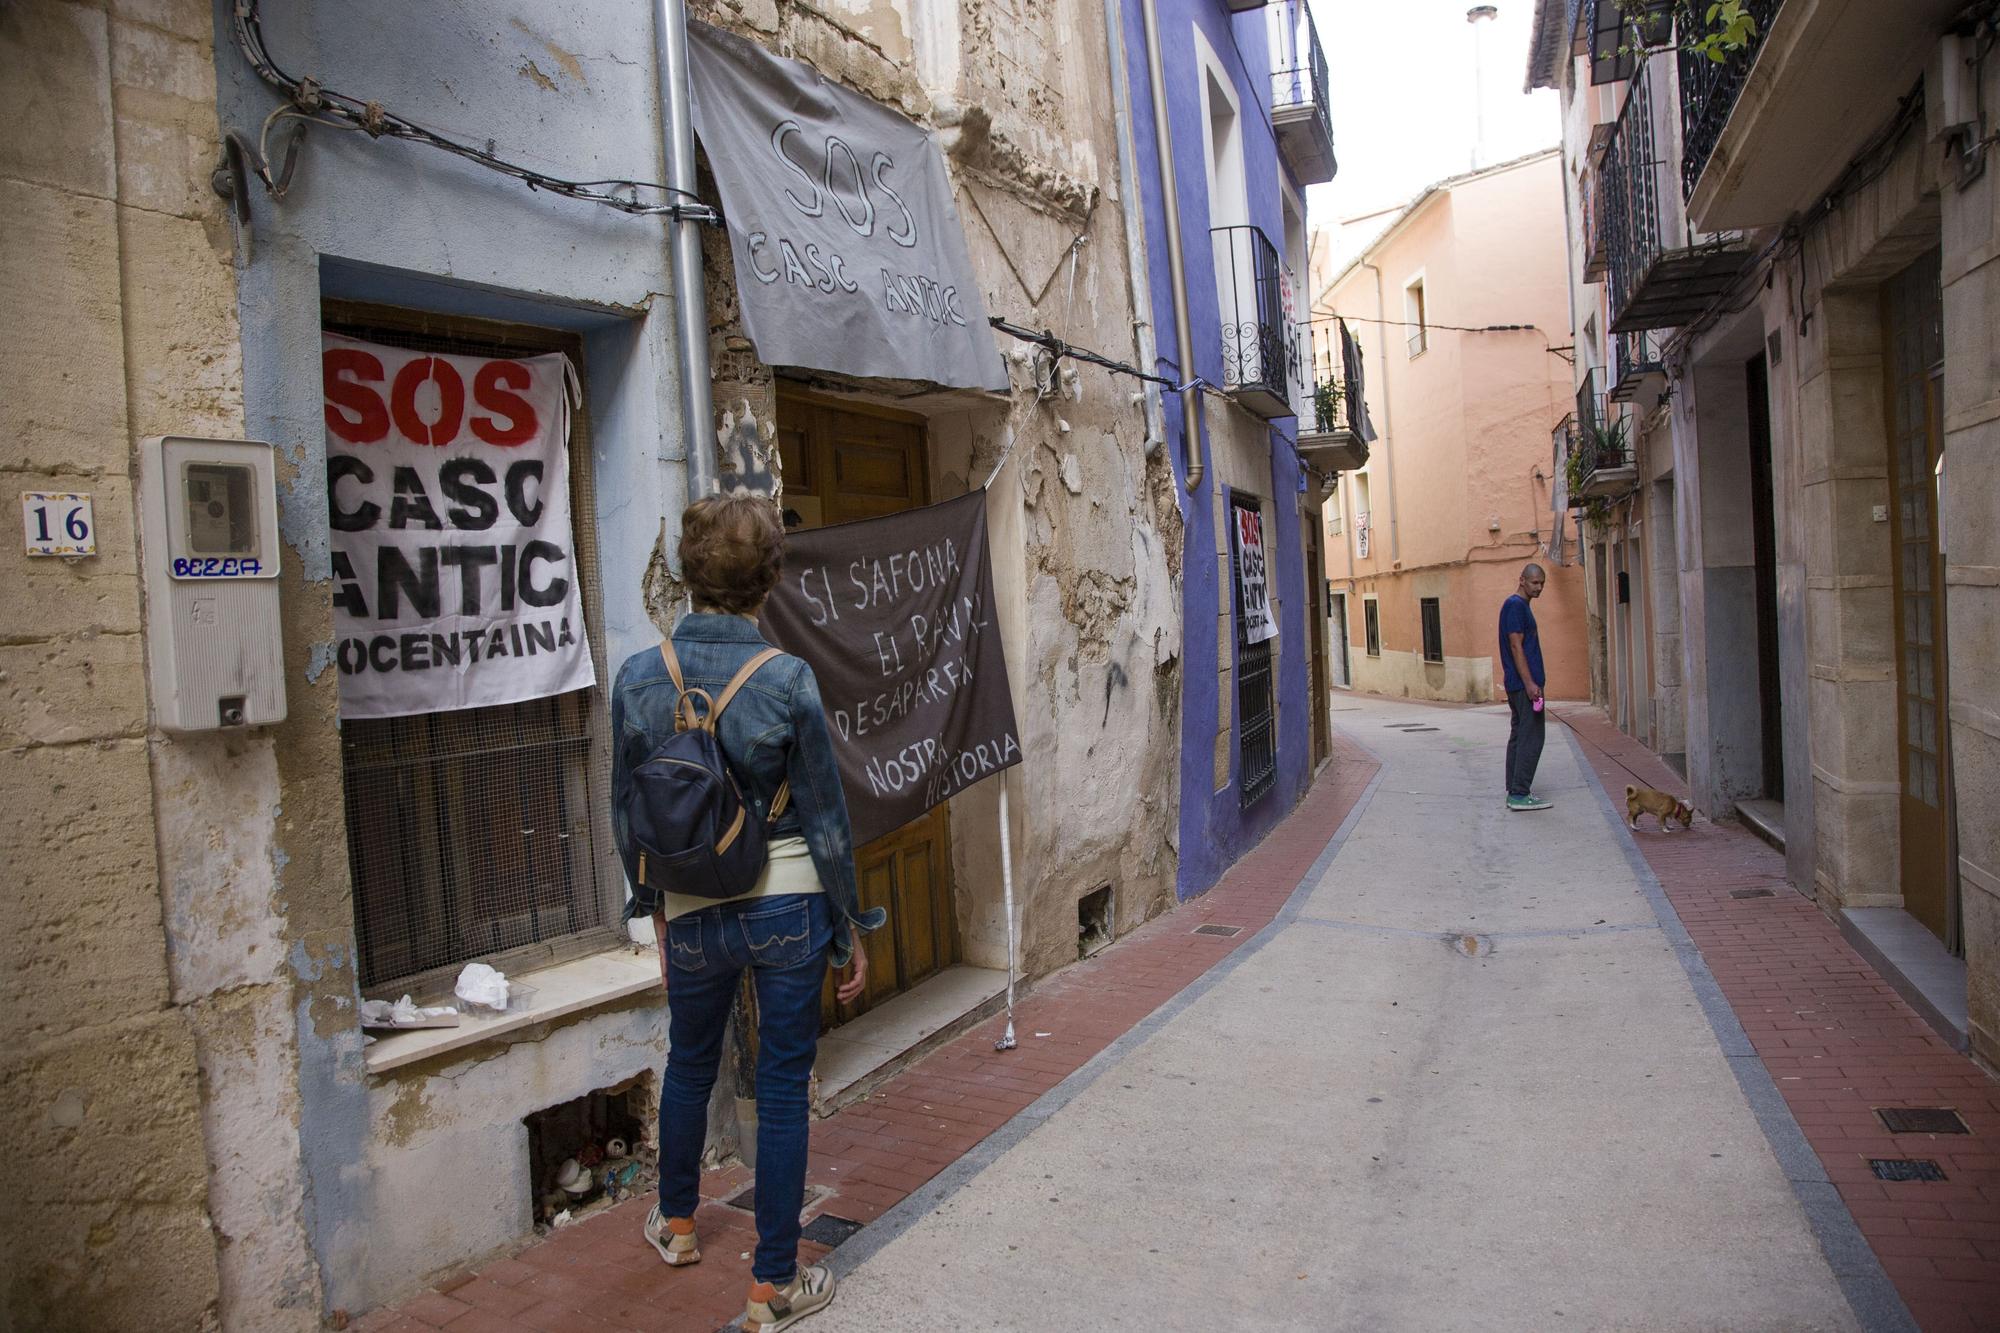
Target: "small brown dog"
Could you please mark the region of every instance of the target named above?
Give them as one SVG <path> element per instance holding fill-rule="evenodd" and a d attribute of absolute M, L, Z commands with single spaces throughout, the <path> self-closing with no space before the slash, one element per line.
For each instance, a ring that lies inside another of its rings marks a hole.
<path fill-rule="evenodd" d="M 1628 785 L 1626 789 L 1626 798 L 1629 826 L 1638 829 L 1638 819 L 1642 813 L 1651 813 L 1657 818 L 1661 832 L 1671 832 L 1668 820 L 1678 820 L 1684 829 L 1690 829 L 1695 812 L 1689 804 L 1669 794 L 1655 790 Z"/>

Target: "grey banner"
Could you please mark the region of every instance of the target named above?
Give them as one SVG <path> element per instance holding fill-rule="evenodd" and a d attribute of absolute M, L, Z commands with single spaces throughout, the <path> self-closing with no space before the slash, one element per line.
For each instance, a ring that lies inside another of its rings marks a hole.
<path fill-rule="evenodd" d="M 894 111 L 826 80 L 807 65 L 775 56 L 758 45 L 702 23 L 689 23 L 694 122 L 719 187 L 735 263 L 743 321 L 760 359 L 769 364 L 797 366 L 868 377 L 924 380 L 945 386 L 1005 391 L 1008 377 L 973 274 L 941 154 L 928 132 Z"/>
<path fill-rule="evenodd" d="M 965 788 L 1022 760 L 1001 638 L 995 617 L 983 489 L 951 501 L 877 518 L 791 533 L 786 540 L 784 573 L 759 617 L 766 641 L 804 659 L 813 668 L 829 723 L 857 846 L 894 830 Z"/>

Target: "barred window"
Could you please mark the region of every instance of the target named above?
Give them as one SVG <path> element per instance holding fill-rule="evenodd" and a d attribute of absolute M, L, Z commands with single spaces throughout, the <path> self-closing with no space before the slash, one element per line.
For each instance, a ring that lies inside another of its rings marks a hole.
<path fill-rule="evenodd" d="M 1421 598 L 1420 603 L 1423 661 L 1442 664 L 1444 658 L 1441 623 L 1440 598 Z"/>
<path fill-rule="evenodd" d="M 1364 599 L 1365 652 L 1369 656 L 1378 658 L 1381 654 L 1381 641 L 1379 615 L 1379 601 L 1371 597 Z"/>
<path fill-rule="evenodd" d="M 485 960 L 510 973 L 575 957 L 613 944 L 624 887 L 610 836 L 607 692 L 588 418 L 580 410 L 571 417 L 569 449 L 575 564 L 599 686 L 520 703 L 381 719 L 349 719 L 341 723 L 342 774 L 361 986 L 382 993 L 442 991 L 465 961 Z M 327 330 L 381 344 L 458 355 L 525 356 L 561 351 L 584 376 L 580 338 L 551 330 L 328 301 Z"/>

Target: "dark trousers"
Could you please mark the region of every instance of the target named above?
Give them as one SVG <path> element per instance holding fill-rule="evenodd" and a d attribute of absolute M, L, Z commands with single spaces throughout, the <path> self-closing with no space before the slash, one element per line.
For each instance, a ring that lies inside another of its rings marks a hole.
<path fill-rule="evenodd" d="M 1509 796 L 1525 796 L 1529 794 L 1543 748 L 1546 712 L 1536 712 L 1527 690 L 1508 691 L 1511 721 L 1506 760 L 1507 792 Z"/>
<path fill-rule="evenodd" d="M 824 894 L 776 896 L 718 905 L 673 919 L 667 925 L 670 1045 L 661 1098 L 660 1211 L 664 1217 L 693 1217 L 699 1201 L 700 1158 L 704 1147 L 709 1097 L 717 1076 L 724 1033 L 743 968 L 752 969 L 758 1007 L 756 1225 L 759 1238 L 751 1268 L 754 1279 L 783 1286 L 796 1272 L 809 1139 L 808 1085 L 815 1057 L 831 927 Z"/>

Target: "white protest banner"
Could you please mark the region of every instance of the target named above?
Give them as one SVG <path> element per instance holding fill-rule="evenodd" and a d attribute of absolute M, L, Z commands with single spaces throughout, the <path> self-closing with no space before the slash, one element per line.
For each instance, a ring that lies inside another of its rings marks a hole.
<path fill-rule="evenodd" d="M 560 353 L 515 359 L 449 355 L 388 347 L 328 334 L 323 336 L 323 380 L 340 716 L 378 718 L 510 703 L 592 686 L 596 679 L 586 636 L 571 521 L 567 442 L 573 373 Z"/>
<path fill-rule="evenodd" d="M 1233 505 L 1237 573 L 1241 598 L 1244 641 L 1250 644 L 1263 642 L 1276 636 L 1277 626 L 1272 616 L 1268 593 L 1268 575 L 1260 511 L 1240 505 Z"/>

